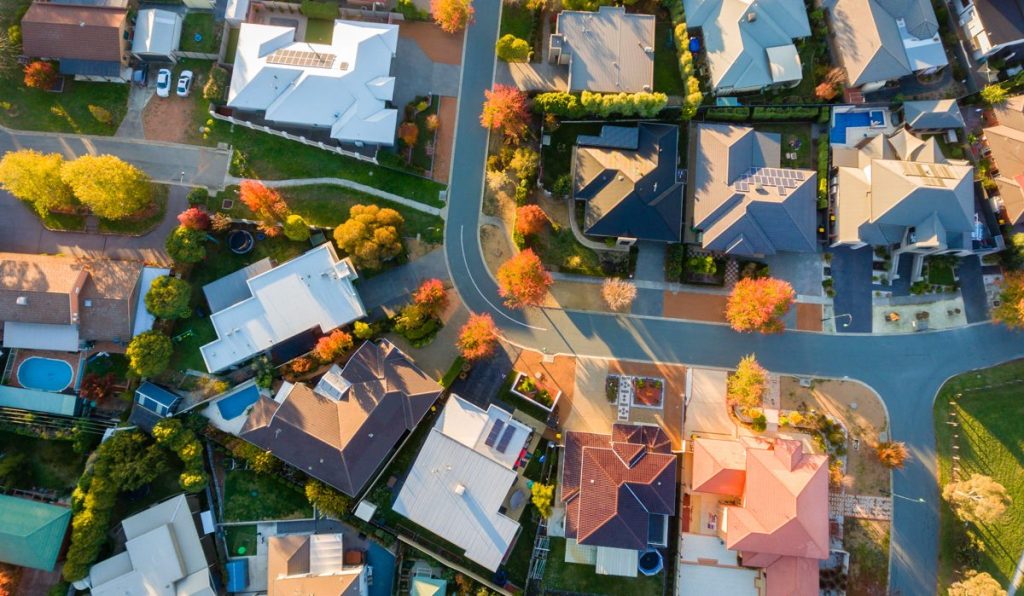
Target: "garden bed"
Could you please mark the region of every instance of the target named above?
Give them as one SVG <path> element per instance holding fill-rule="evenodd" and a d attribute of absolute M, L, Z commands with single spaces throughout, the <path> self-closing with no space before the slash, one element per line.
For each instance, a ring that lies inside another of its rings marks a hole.
<path fill-rule="evenodd" d="M 542 382 L 540 383 L 525 373 L 517 372 L 511 391 L 512 393 L 533 403 L 548 412 L 552 412 L 562 394 L 562 391 L 557 391 L 553 397 L 550 391 L 542 386 Z"/>
<path fill-rule="evenodd" d="M 618 391 L 621 378 L 617 375 L 607 375 L 605 382 L 605 392 L 607 401 L 611 404 L 616 404 L 618 399 Z"/>
<path fill-rule="evenodd" d="M 664 382 L 662 379 L 646 377 L 634 377 L 632 380 L 633 387 L 632 406 L 637 407 L 659 409 L 663 407 L 664 399 Z"/>

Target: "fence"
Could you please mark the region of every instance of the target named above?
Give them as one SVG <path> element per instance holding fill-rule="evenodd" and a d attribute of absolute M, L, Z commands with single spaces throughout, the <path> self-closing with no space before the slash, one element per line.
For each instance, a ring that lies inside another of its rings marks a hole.
<path fill-rule="evenodd" d="M 274 129 L 268 126 L 255 124 L 251 122 L 224 115 L 219 114 L 214 110 L 209 110 L 210 116 L 215 119 L 230 123 L 234 125 L 240 125 L 250 129 L 270 134 L 318 148 L 323 150 L 374 164 L 378 164 L 377 158 L 367 156 L 346 150 L 339 147 L 328 145 L 322 142 L 309 140 L 303 136 L 298 136 L 282 131 Z"/>
<path fill-rule="evenodd" d="M 183 51 L 175 51 L 175 56 L 179 58 L 183 58 L 203 60 L 219 60 L 220 56 L 218 53 L 192 52 Z"/>

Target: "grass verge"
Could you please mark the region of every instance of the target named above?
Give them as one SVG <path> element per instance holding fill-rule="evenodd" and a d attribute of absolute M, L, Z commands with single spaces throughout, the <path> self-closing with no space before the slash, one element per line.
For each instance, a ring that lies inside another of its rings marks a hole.
<path fill-rule="evenodd" d="M 850 566 L 847 585 L 847 595 L 852 596 L 865 596 L 879 594 L 886 594 L 888 582 L 888 567 L 890 536 L 888 521 L 881 521 L 846 518 L 844 522 L 844 546 L 850 554 Z"/>

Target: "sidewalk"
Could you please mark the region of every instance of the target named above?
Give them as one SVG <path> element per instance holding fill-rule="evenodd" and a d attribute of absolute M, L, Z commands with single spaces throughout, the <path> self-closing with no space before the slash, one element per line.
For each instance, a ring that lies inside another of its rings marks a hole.
<path fill-rule="evenodd" d="M 349 180 L 337 178 L 311 178 L 308 179 L 260 180 L 264 186 L 272 188 L 281 188 L 318 185 L 332 185 L 347 188 L 384 199 L 431 215 L 442 216 L 443 210 L 369 186 Z M 240 184 L 244 179 L 227 174 L 224 179 L 224 184 L 228 186 Z"/>

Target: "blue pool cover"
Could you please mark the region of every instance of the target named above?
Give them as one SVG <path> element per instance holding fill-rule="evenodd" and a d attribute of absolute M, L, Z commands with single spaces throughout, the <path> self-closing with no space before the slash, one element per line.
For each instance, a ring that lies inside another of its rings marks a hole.
<path fill-rule="evenodd" d="M 234 559 L 227 562 L 228 581 L 227 584 L 227 592 L 244 592 L 248 586 L 248 559 Z"/>
<path fill-rule="evenodd" d="M 221 416 L 226 420 L 231 420 L 241 415 L 252 405 L 259 399 L 259 389 L 254 385 L 250 385 L 245 388 L 221 398 L 216 404 Z"/>
<path fill-rule="evenodd" d="M 834 114 L 834 124 L 831 129 L 830 134 L 830 143 L 835 144 L 845 144 L 847 141 L 847 128 L 867 127 L 876 126 L 884 126 L 884 112 L 880 110 L 865 111 L 839 112 Z"/>
<path fill-rule="evenodd" d="M 367 564 L 373 567 L 373 581 L 369 588 L 369 596 L 391 596 L 394 582 L 394 569 L 397 561 L 392 553 L 379 545 L 370 542 L 367 553 Z"/>
<path fill-rule="evenodd" d="M 61 392 L 70 385 L 73 379 L 73 370 L 70 364 L 62 360 L 38 357 L 29 357 L 20 364 L 17 371 L 18 382 L 23 388 L 52 392 Z"/>

